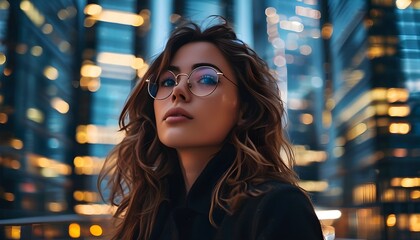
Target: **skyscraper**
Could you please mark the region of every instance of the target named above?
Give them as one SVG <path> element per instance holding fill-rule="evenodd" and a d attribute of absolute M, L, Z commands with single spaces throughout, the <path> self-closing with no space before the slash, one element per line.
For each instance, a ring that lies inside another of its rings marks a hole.
<path fill-rule="evenodd" d="M 78 5 L 73 1 L 60 0 L 52 4 L 41 1 L 23 1 L 1 1 L 2 20 L 3 29 L 7 26 L 6 36 L 2 36 L 2 40 L 7 44 L 7 48 L 2 48 L 2 64 L 0 114 L 1 144 L 0 148 L 1 186 L 0 194 L 1 210 L 0 218 L 34 215 L 42 213 L 63 213 L 71 211 L 71 190 L 70 177 L 72 173 L 72 165 L 69 161 L 74 149 L 74 141 L 71 133 L 74 126 L 74 89 L 73 82 L 78 73 L 79 66 L 77 54 L 80 46 L 77 40 L 77 34 L 81 29 L 78 16 L 80 10 Z"/>
<path fill-rule="evenodd" d="M 420 137 L 417 129 L 418 115 L 418 74 L 413 67 L 418 61 L 419 45 L 418 34 L 419 24 L 413 20 L 420 13 L 418 3 L 409 1 L 332 1 L 324 2 L 329 17 L 323 27 L 323 31 L 333 33 L 327 39 L 327 50 L 329 71 L 325 91 L 327 98 L 325 109 L 329 127 L 327 131 L 329 139 L 327 149 L 330 157 L 322 169 L 322 177 L 328 179 L 330 186 L 323 195 L 326 205 L 343 207 L 344 213 L 339 228 L 348 233 L 347 237 L 374 239 L 415 239 L 420 236 L 419 193 L 420 181 L 419 174 L 420 164 L 419 147 Z"/>

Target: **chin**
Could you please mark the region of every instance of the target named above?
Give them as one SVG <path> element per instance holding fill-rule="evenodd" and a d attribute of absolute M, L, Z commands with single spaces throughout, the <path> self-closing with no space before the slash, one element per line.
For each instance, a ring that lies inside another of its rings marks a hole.
<path fill-rule="evenodd" d="M 225 140 L 226 136 L 222 134 L 216 135 L 217 134 L 212 134 L 206 131 L 199 131 L 195 134 L 191 134 L 191 132 L 181 131 L 162 131 L 160 135 L 158 131 L 158 137 L 161 143 L 166 146 L 172 148 L 178 149 L 187 148 L 204 148 L 208 147 L 212 148 L 217 146 L 221 146 Z"/>

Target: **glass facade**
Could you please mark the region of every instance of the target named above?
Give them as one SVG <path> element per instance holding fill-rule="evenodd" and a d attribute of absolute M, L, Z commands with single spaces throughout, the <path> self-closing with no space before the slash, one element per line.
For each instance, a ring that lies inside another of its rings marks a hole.
<path fill-rule="evenodd" d="M 419 4 L 409 1 L 373 1 L 328 1 L 324 3 L 329 17 L 322 29 L 331 28 L 334 33 L 326 40 L 329 70 L 326 91 L 329 95 L 324 108 L 333 120 L 328 130 L 329 141 L 327 145 L 329 156 L 325 168 L 321 169 L 322 177 L 328 179 L 330 186 L 323 194 L 321 204 L 340 206 L 343 215 L 336 227 L 338 232 L 346 232 L 346 237 L 373 239 L 419 239 L 419 204 L 418 200 L 419 186 L 418 169 L 420 169 L 418 151 L 419 136 L 415 129 L 417 116 L 416 109 L 418 102 L 416 86 L 416 71 L 412 68 L 418 60 L 418 30 L 414 16 L 419 15 Z"/>
<path fill-rule="evenodd" d="M 322 110 L 324 76 L 322 63 L 323 55 L 323 42 L 321 37 L 320 24 L 321 15 L 319 1 L 294 2 L 288 1 L 268 1 L 269 5 L 265 10 L 267 27 L 267 38 L 269 45 L 265 47 L 265 51 L 270 51 L 269 57 L 265 57 L 278 76 L 280 90 L 287 107 L 287 128 L 290 139 L 294 146 L 296 155 L 296 169 L 299 174 L 301 186 L 310 192 L 314 200 L 318 198 L 318 193 L 324 191 L 328 184 L 319 178 L 319 168 L 326 159 L 326 153 L 323 146 L 323 140 Z"/>
<path fill-rule="evenodd" d="M 72 132 L 75 116 L 72 107 L 75 103 L 73 82 L 75 77 L 78 61 L 75 53 L 79 51 L 75 33 L 80 31 L 77 18 L 78 6 L 72 1 L 63 0 L 54 5 L 47 4 L 42 1 L 2 1 L 3 11 L 9 11 L 8 21 L 2 23 L 8 26 L 5 41 L 8 45 L 3 65 L 2 86 L 2 106 L 1 111 L 6 120 L 1 123 L 1 134 L 2 150 L 0 155 L 3 169 L 2 181 L 11 184 L 2 184 L 2 193 L 7 197 L 0 200 L 10 207 L 1 210 L 2 217 L 39 214 L 44 212 L 52 213 L 69 211 L 71 189 L 69 183 L 72 172 L 72 166 L 70 160 L 74 147 Z"/>
<path fill-rule="evenodd" d="M 101 200 L 97 190 L 96 180 L 104 159 L 113 146 L 121 140 L 123 136 L 119 131 L 118 122 L 119 114 L 136 78 L 136 69 L 142 67 L 144 60 L 135 56 L 135 40 L 136 28 L 145 22 L 137 13 L 136 1 L 128 0 L 116 2 L 103 0 L 104 1 L 88 1 L 84 9 L 85 16 L 83 22 L 86 33 L 82 41 L 86 43 L 81 56 L 81 64 L 79 80 L 78 97 L 79 116 L 74 136 L 77 142 L 77 150 L 73 160 L 75 171 L 75 186 L 74 193 L 75 203 L 74 210 L 77 214 L 88 215 L 99 215 L 111 213 L 110 209 Z"/>

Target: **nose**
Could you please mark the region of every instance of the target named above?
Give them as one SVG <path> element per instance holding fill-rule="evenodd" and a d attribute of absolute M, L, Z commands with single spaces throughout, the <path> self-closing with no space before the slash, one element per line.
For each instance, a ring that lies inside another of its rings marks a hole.
<path fill-rule="evenodd" d="M 188 88 L 189 88 L 188 77 L 188 75 L 180 74 L 176 76 L 177 83 L 176 86 L 174 86 L 171 98 L 173 102 L 174 101 L 189 101 L 191 98 L 191 94 Z M 181 77 L 184 76 L 183 81 L 181 81 Z"/>

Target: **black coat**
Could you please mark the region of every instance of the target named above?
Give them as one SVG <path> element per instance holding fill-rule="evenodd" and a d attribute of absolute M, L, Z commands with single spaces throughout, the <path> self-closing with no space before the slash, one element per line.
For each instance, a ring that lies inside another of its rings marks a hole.
<path fill-rule="evenodd" d="M 212 191 L 217 181 L 232 163 L 234 156 L 234 151 L 232 147 L 225 147 L 210 161 L 187 194 L 179 165 L 177 171 L 166 180 L 169 185 L 168 200 L 163 202 L 160 207 L 150 240 L 272 240 L 323 240 L 320 223 L 315 214 L 313 207 L 307 197 L 295 186 L 277 181 L 270 181 L 257 187 L 271 190 L 257 197 L 250 197 L 243 201 L 240 207 L 232 216 L 217 208 L 213 215 L 215 221 L 218 225 L 217 229 L 211 225 L 208 218 Z"/>

